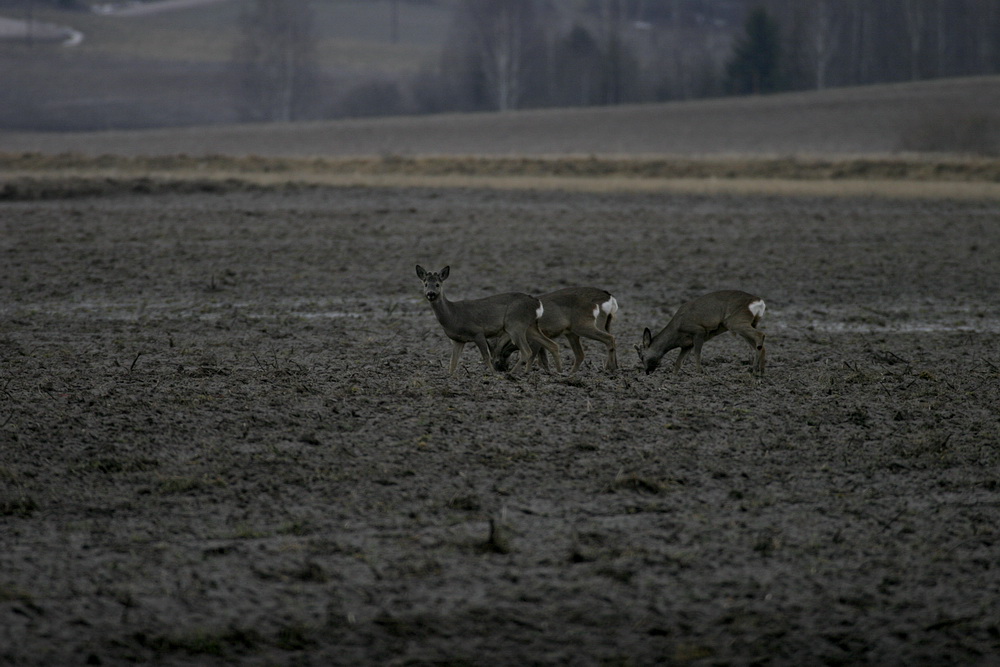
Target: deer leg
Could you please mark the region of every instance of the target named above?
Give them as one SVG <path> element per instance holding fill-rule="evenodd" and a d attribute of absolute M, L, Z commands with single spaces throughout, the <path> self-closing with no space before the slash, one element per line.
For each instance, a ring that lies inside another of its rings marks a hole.
<path fill-rule="evenodd" d="M 616 343 L 612 335 L 612 345 L 608 351 L 608 357 L 606 363 L 606 369 L 610 371 L 618 370 L 617 358 Z M 603 329 L 606 334 L 611 335 L 611 326 L 614 318 L 612 314 L 608 314 L 605 320 Z"/>
<path fill-rule="evenodd" d="M 461 355 L 465 345 L 465 343 L 460 341 L 453 341 L 453 346 L 449 369 L 449 375 L 454 376 Z"/>
<path fill-rule="evenodd" d="M 758 375 L 763 375 L 764 366 L 766 357 L 764 345 L 765 334 L 758 330 L 749 323 L 732 330 L 737 334 L 743 338 L 751 347 L 753 351 L 752 355 L 751 368 L 752 372 Z"/>
<path fill-rule="evenodd" d="M 497 352 L 497 356 L 494 360 L 494 367 L 501 372 L 505 372 L 513 369 L 509 368 L 509 359 L 512 354 L 519 349 L 511 339 L 505 332 L 502 336 L 505 342 L 504 347 Z M 526 370 L 530 370 L 536 358 L 543 369 L 548 373 L 549 370 L 546 353 L 538 343 L 529 343 L 531 354 L 527 362 Z M 524 365 L 524 355 L 519 352 L 519 361 L 516 365 Z"/>
<path fill-rule="evenodd" d="M 538 342 L 528 342 L 531 351 L 531 355 L 526 370 L 530 370 L 536 360 L 538 361 L 539 365 L 544 371 L 549 372 L 549 369 L 546 352 L 545 351 Z"/>
<path fill-rule="evenodd" d="M 533 354 L 537 359 L 542 369 L 546 372 L 550 371 L 548 363 L 548 356 L 543 348 L 537 344 L 532 345 Z"/>
<path fill-rule="evenodd" d="M 679 371 L 683 362 L 685 358 L 692 348 L 690 345 L 685 347 L 681 347 L 677 358 L 674 365 L 674 371 L 675 373 Z"/>
<path fill-rule="evenodd" d="M 553 341 L 542 333 L 536 323 L 532 323 L 525 331 L 525 337 L 538 344 L 552 355 L 557 372 L 562 373 L 561 360 L 559 354 L 559 346 Z M 537 353 L 532 353 L 533 357 Z"/>
<path fill-rule="evenodd" d="M 766 350 L 764 344 L 765 334 L 754 329 L 758 336 L 755 347 L 756 351 L 756 356 L 753 368 L 754 373 L 762 377 L 764 374 L 764 369 L 766 361 Z"/>
<path fill-rule="evenodd" d="M 483 360 L 488 369 L 494 371 L 491 354 L 491 351 L 488 340 L 483 333 L 478 333 L 474 339 L 474 341 L 478 347 L 482 355 Z"/>
<path fill-rule="evenodd" d="M 524 331 L 509 332 L 519 352 L 519 360 L 512 370 L 512 372 L 520 366 L 526 373 L 529 368 L 532 363 L 537 352 L 533 351 L 528 343 L 527 338 Z"/>
<path fill-rule="evenodd" d="M 562 366 L 559 345 L 544 335 L 539 330 L 538 335 L 543 339 L 542 346 L 551 353 L 557 372 L 562 373 Z"/>
<path fill-rule="evenodd" d="M 702 346 L 706 340 L 705 334 L 699 333 L 693 337 L 693 348 L 696 368 L 699 373 L 703 373 L 704 371 L 702 366 L 701 357 Z"/>
<path fill-rule="evenodd" d="M 493 367 L 499 372 L 505 372 L 508 368 L 509 359 L 511 355 L 516 348 L 512 342 L 509 335 L 504 331 L 498 338 L 493 347 Z"/>
<path fill-rule="evenodd" d="M 569 342 L 574 355 L 574 361 L 569 374 L 572 375 L 576 372 L 582 363 L 585 357 L 585 354 L 579 336 L 572 332 L 566 331 L 565 336 Z"/>
<path fill-rule="evenodd" d="M 574 334 L 600 342 L 607 347 L 607 357 L 605 365 L 606 370 L 613 371 L 617 369 L 616 340 L 611 334 L 601 330 L 597 327 L 574 330 Z M 582 347 L 580 360 L 582 361 Z M 608 322 L 611 322 L 609 317 Z"/>

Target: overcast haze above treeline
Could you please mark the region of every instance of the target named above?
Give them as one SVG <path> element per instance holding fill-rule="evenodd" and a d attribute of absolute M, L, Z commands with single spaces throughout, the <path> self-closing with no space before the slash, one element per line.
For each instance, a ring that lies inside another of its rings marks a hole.
<path fill-rule="evenodd" d="M 996 73 L 1000 68 L 1000 0 L 222 0 L 173 12 L 174 18 L 114 17 L 115 4 L 72 0 L 0 0 L 0 17 L 81 29 L 85 46 L 68 47 L 36 30 L 32 38 L 0 41 L 0 127 L 11 129 L 82 130 L 261 121 L 292 121 L 363 116 L 642 103 L 739 94 L 753 94 Z M 121 39 L 104 25 L 141 37 L 149 30 L 149 47 L 100 51 L 93 41 Z M 159 55 L 156 40 L 181 41 L 186 34 L 193 43 L 182 58 Z M 408 63 L 397 67 L 367 61 L 371 53 L 396 54 Z M 200 54 L 199 29 L 212 28 L 220 43 Z M 407 41 L 432 41 L 420 51 L 407 49 Z M 345 67 L 344 50 L 356 50 Z M 94 18 L 97 4 L 108 15 Z"/>

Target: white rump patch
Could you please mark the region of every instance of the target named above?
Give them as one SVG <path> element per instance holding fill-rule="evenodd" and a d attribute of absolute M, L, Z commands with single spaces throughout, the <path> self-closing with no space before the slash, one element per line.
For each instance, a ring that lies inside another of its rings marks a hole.
<path fill-rule="evenodd" d="M 618 305 L 616 300 L 612 295 L 607 302 L 594 306 L 593 315 L 595 321 L 595 325 L 599 322 L 599 318 L 602 312 L 603 312 L 609 316 L 613 316 L 618 310 Z"/>
<path fill-rule="evenodd" d="M 753 315 L 757 318 L 762 318 L 765 312 L 766 308 L 765 302 L 761 299 L 757 299 L 749 304 L 748 308 Z"/>
<path fill-rule="evenodd" d="M 541 302 L 539 300 L 538 304 L 539 304 L 537 309 L 536 310 L 536 319 L 540 319 L 542 316 L 544 312 L 544 308 Z"/>

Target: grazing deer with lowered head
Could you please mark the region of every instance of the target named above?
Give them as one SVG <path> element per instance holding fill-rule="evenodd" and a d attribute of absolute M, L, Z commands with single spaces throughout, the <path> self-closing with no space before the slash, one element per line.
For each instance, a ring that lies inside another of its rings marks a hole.
<path fill-rule="evenodd" d="M 605 290 L 589 287 L 569 287 L 538 296 L 545 310 L 537 322 L 542 333 L 552 340 L 563 334 L 568 340 L 575 358 L 570 374 L 575 373 L 585 358 L 580 338 L 589 338 L 603 343 L 607 348 L 606 370 L 617 370 L 616 342 L 610 331 L 612 321 L 618 310 L 617 299 Z M 497 342 L 495 356 L 498 370 L 505 368 L 507 359 L 516 349 L 507 337 L 502 336 Z M 546 354 L 537 348 L 533 352 L 540 354 L 539 359 L 542 366 L 547 369 Z"/>
<path fill-rule="evenodd" d="M 755 328 L 765 313 L 765 303 L 761 298 L 742 291 L 727 290 L 709 293 L 683 304 L 662 331 L 653 336 L 647 327 L 644 331 L 641 345 L 635 346 L 647 374 L 652 373 L 658 366 L 665 353 L 679 347 L 680 351 L 673 370 L 678 371 L 687 354 L 693 349 L 698 372 L 702 372 L 701 357 L 702 346 L 708 340 L 728 330 L 740 336 L 750 344 L 753 349 L 752 371 L 756 374 L 763 376 L 765 361 L 764 334 Z"/>
<path fill-rule="evenodd" d="M 416 272 L 423 285 L 424 294 L 446 334 L 453 342 L 449 374 L 454 375 L 465 343 L 473 342 L 477 345 L 487 366 L 493 368 L 488 339 L 505 333 L 514 342 L 521 354 L 520 362 L 526 371 L 533 359 L 532 346 L 545 348 L 556 356 L 559 347 L 539 330 L 537 322 L 543 313 L 543 306 L 538 299 L 523 293 L 506 293 L 473 300 L 449 301 L 444 295 L 442 284 L 451 271 L 448 265 L 438 272 L 428 272 L 417 264 Z M 556 368 L 561 371 L 561 366 L 557 357 Z"/>

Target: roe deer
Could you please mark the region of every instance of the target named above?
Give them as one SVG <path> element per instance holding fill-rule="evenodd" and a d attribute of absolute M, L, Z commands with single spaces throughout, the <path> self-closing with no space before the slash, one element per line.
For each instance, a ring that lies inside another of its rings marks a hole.
<path fill-rule="evenodd" d="M 761 298 L 742 291 L 727 290 L 708 293 L 682 305 L 663 330 L 653 336 L 648 328 L 643 331 L 642 345 L 635 345 L 647 374 L 652 373 L 658 366 L 664 354 L 674 348 L 680 347 L 680 351 L 673 370 L 678 371 L 687 354 L 693 349 L 698 372 L 702 371 L 701 350 L 704 343 L 719 334 L 730 331 L 746 340 L 753 347 L 752 371 L 756 374 L 763 376 L 765 361 L 764 334 L 755 328 L 765 313 L 765 303 Z"/>
<path fill-rule="evenodd" d="M 521 355 L 521 362 L 526 371 L 533 360 L 533 348 L 543 347 L 557 356 L 558 346 L 542 334 L 536 321 L 543 315 L 543 307 L 538 299 L 523 293 L 507 293 L 473 300 L 449 301 L 444 295 L 442 284 L 451 271 L 448 265 L 438 272 L 428 272 L 417 264 L 416 272 L 423 285 L 424 294 L 446 334 L 453 342 L 449 374 L 454 376 L 461 353 L 466 343 L 473 342 L 477 345 L 487 366 L 493 370 L 490 346 L 487 339 L 504 333 L 514 341 Z M 561 371 L 561 366 L 557 358 L 556 368 Z"/>
<path fill-rule="evenodd" d="M 617 300 L 608 291 L 591 287 L 569 287 L 538 296 L 545 310 L 537 322 L 542 334 L 553 339 L 563 334 L 568 340 L 575 357 L 570 373 L 575 373 L 582 363 L 585 356 L 580 337 L 589 338 L 603 343 L 608 349 L 605 370 L 617 370 L 616 342 L 610 331 L 612 321 L 618 310 Z M 505 335 L 497 341 L 495 356 L 498 370 L 504 370 L 508 358 L 516 348 Z M 542 366 L 547 369 L 546 354 L 536 348 L 532 351 L 540 355 L 539 360 Z"/>

